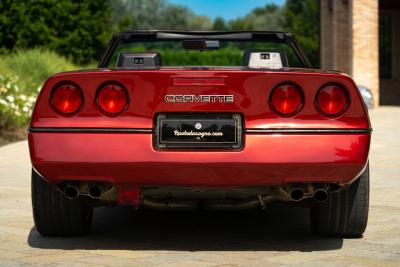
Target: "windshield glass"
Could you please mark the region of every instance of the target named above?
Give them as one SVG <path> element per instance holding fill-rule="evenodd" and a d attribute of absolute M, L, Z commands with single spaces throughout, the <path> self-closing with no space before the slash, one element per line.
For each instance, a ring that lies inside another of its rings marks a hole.
<path fill-rule="evenodd" d="M 117 46 L 108 62 L 108 67 L 122 67 L 118 65 L 120 55 L 134 52 L 138 53 L 149 52 L 154 52 L 159 54 L 160 60 L 160 66 L 211 66 L 215 67 L 232 66 L 260 67 L 269 68 L 292 67 L 303 67 L 302 63 L 288 44 L 281 42 L 275 42 L 247 40 L 234 41 L 228 40 L 219 40 L 216 48 L 214 42 L 212 49 L 196 50 L 185 49 L 182 40 L 158 40 L 143 42 L 129 40 L 121 43 Z"/>

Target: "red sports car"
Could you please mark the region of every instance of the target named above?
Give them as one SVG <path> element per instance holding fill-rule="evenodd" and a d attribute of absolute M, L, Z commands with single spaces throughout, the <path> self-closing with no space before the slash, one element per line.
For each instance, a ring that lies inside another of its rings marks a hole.
<path fill-rule="evenodd" d="M 367 226 L 369 189 L 368 157 L 371 133 L 371 128 L 366 107 L 354 82 L 349 76 L 335 71 L 312 70 L 307 58 L 291 34 L 284 32 L 195 32 L 169 31 L 128 31 L 114 35 L 96 69 L 60 73 L 49 78 L 44 85 L 37 100 L 29 130 L 29 143 L 32 166 L 32 194 L 33 212 L 36 228 L 42 235 L 77 235 L 89 232 L 94 206 L 131 205 L 138 209 L 147 208 L 159 210 L 192 209 L 264 209 L 272 202 L 278 201 L 307 206 L 311 209 L 311 223 L 313 231 L 320 235 L 343 236 L 361 236 Z"/>

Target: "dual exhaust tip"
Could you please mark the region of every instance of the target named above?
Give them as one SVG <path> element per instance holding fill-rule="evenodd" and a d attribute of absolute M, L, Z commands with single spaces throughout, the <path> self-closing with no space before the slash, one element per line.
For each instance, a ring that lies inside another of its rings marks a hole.
<path fill-rule="evenodd" d="M 315 202 L 316 201 L 318 203 L 322 203 L 326 201 L 328 197 L 328 193 L 327 190 L 321 188 L 314 191 L 312 196 Z M 305 194 L 303 189 L 301 188 L 295 188 L 290 192 L 290 196 L 293 201 L 300 201 L 305 198 Z"/>
<path fill-rule="evenodd" d="M 65 196 L 69 199 L 75 199 L 79 197 L 80 193 L 79 189 L 75 186 L 71 185 L 67 185 L 64 189 L 63 192 Z"/>
<path fill-rule="evenodd" d="M 77 187 L 73 185 L 67 185 L 63 190 L 64 195 L 69 199 L 73 200 L 74 199 L 78 198 L 81 194 L 81 192 L 78 187 Z M 89 186 L 87 194 L 89 196 L 92 198 L 100 198 L 102 195 L 104 190 L 99 186 L 97 185 L 91 185 L 93 186 Z"/>

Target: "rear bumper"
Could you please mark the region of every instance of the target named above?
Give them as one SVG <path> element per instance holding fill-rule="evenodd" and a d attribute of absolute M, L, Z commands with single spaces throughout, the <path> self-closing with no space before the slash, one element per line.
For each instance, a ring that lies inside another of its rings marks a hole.
<path fill-rule="evenodd" d="M 29 137 L 30 154 L 33 167 L 50 182 L 57 183 L 66 180 L 107 181 L 116 184 L 147 185 L 215 186 L 245 186 L 280 185 L 293 182 L 332 182 L 342 184 L 351 183 L 362 171 L 367 164 L 370 140 L 370 133 L 296 133 L 286 134 L 254 133 L 245 135 L 243 151 L 156 151 L 153 147 L 153 137 L 151 133 L 98 132 L 30 132 Z"/>

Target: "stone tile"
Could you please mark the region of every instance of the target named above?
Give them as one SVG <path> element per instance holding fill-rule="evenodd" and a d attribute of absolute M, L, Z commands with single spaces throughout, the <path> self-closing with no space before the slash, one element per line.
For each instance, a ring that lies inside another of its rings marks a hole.
<path fill-rule="evenodd" d="M 371 118 L 374 128 L 370 157 L 371 173 L 371 203 L 369 224 L 363 239 L 341 239 L 319 238 L 312 235 L 309 228 L 308 210 L 294 208 L 282 210 L 273 208 L 266 213 L 214 213 L 210 212 L 174 213 L 153 213 L 139 214 L 127 208 L 97 209 L 95 215 L 93 231 L 89 236 L 76 238 L 42 238 L 33 227 L 30 198 L 30 164 L 26 141 L 0 147 L 0 266 L 133 266 L 217 266 L 221 267 L 234 266 L 400 266 L 400 167 L 400 137 L 400 107 L 383 107 L 370 111 Z"/>

